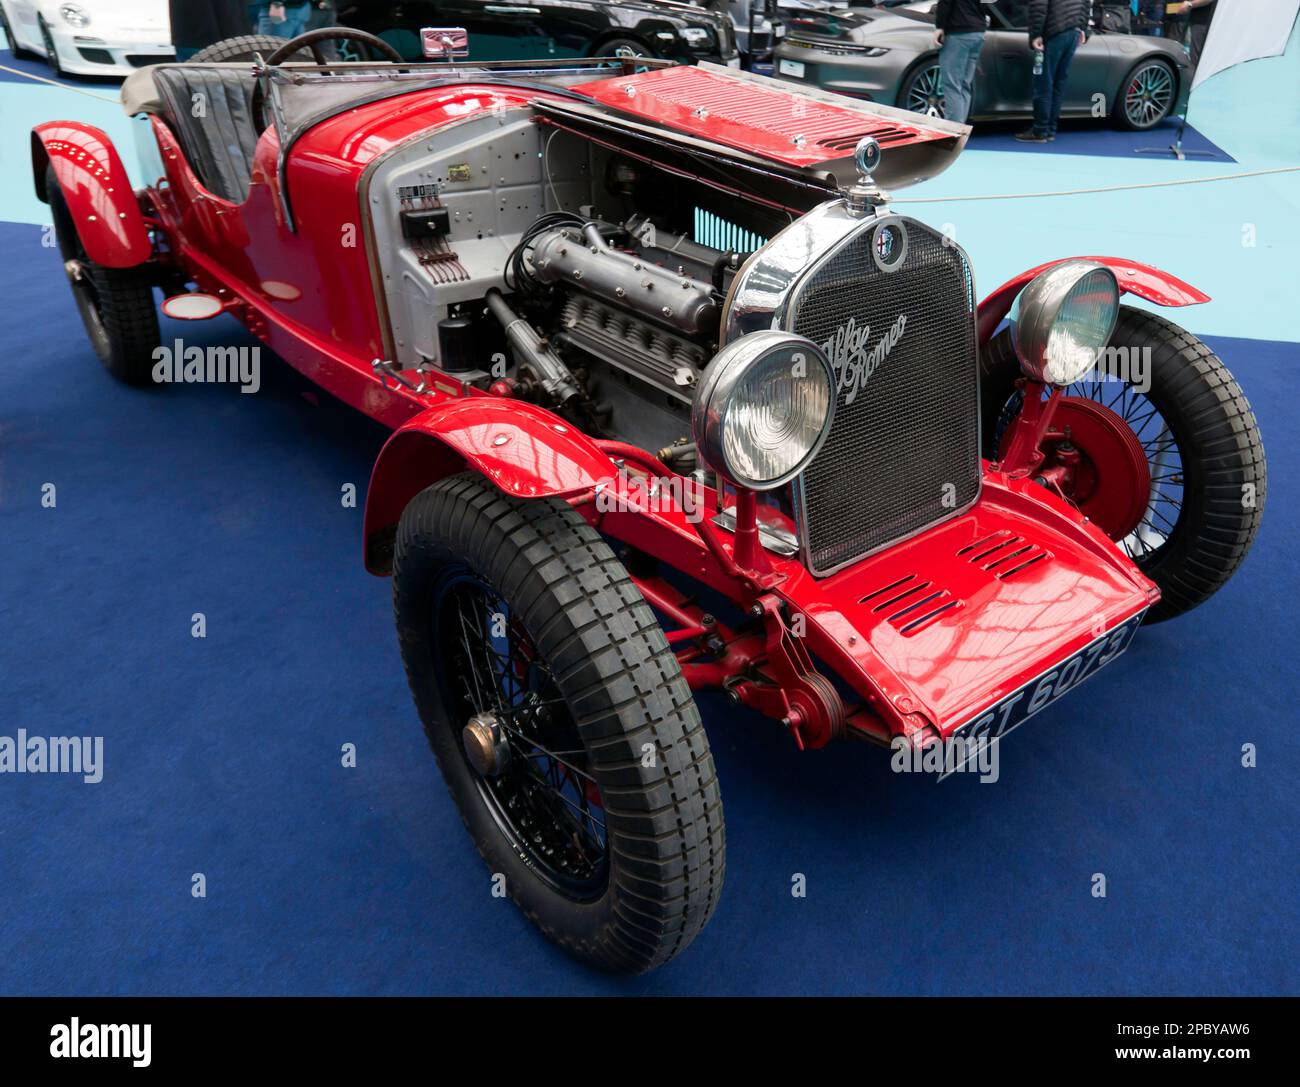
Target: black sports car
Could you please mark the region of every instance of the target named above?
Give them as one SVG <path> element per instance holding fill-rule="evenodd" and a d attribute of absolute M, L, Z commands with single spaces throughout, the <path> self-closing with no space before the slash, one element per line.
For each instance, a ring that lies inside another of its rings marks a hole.
<path fill-rule="evenodd" d="M 669 0 L 462 0 L 412 0 L 396 3 L 373 0 L 342 0 L 338 5 L 338 24 L 363 29 L 384 38 L 408 60 L 422 59 L 420 28 L 433 26 L 464 27 L 469 33 L 470 60 L 532 60 L 554 58 L 628 55 L 657 57 L 687 62 L 706 60 L 739 65 L 734 29 L 727 15 Z"/>
<path fill-rule="evenodd" d="M 937 47 L 934 43 L 934 0 L 923 0 L 887 8 L 808 12 L 789 19 L 785 39 L 776 51 L 778 77 L 815 83 L 829 90 L 935 116 L 944 115 Z M 1123 32 L 1122 23 L 1105 16 L 1074 56 L 1062 115 L 1066 117 L 1111 117 L 1120 127 L 1149 129 L 1180 108 L 1190 87 L 1192 68 L 1182 45 L 1169 40 Z M 1032 116 L 1032 60 L 1027 31 L 1028 0 L 998 0 L 987 4 L 991 23 L 979 61 L 970 120 L 1008 119 Z"/>

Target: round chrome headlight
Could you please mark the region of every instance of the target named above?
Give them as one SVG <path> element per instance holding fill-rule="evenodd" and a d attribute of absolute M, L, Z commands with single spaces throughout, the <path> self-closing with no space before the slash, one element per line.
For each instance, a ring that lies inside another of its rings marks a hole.
<path fill-rule="evenodd" d="M 1065 387 L 1080 379 L 1092 368 L 1111 337 L 1118 317 L 1119 289 L 1115 275 L 1108 267 L 1093 261 L 1065 261 L 1036 276 L 1020 294 L 1010 316 L 1012 342 L 1026 376 L 1037 381 Z"/>
<path fill-rule="evenodd" d="M 727 345 L 714 357 L 696 391 L 692 414 L 692 428 L 700 459 L 732 483 L 753 490 L 768 490 L 781 486 L 800 473 L 815 456 L 829 429 L 835 401 L 835 378 L 825 353 L 809 339 L 782 332 L 770 330 L 750 333 Z"/>

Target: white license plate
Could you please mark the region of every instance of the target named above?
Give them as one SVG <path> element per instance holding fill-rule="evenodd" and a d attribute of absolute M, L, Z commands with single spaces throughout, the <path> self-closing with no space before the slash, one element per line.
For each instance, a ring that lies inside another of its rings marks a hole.
<path fill-rule="evenodd" d="M 739 56 L 728 59 L 725 64 L 731 68 L 735 68 L 737 69 L 741 67 L 741 60 Z"/>
<path fill-rule="evenodd" d="M 778 66 L 779 74 L 799 78 L 803 78 L 805 74 L 806 68 L 803 62 L 794 61 L 786 59 L 780 59 Z"/>

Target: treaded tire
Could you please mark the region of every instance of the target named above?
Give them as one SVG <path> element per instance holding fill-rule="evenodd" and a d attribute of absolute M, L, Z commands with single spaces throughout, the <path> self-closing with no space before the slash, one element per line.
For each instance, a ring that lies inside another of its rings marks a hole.
<path fill-rule="evenodd" d="M 1228 368 L 1202 341 L 1160 315 L 1122 305 L 1110 347 L 1151 350 L 1150 390 L 1144 395 L 1168 425 L 1180 454 L 1184 478 L 1182 511 L 1170 537 L 1156 550 L 1134 560 L 1142 571 L 1161 588 L 1162 600 L 1148 611 L 1146 622 L 1160 622 L 1190 610 L 1221 589 L 1242 563 L 1260 527 L 1267 488 L 1266 461 L 1258 426 L 1248 400 Z M 997 460 L 998 421 L 1021 372 L 1006 328 L 987 344 L 982 355 L 981 406 L 986 458 Z"/>
<path fill-rule="evenodd" d="M 411 689 L 434 754 L 471 837 L 493 873 L 505 874 L 508 894 L 545 935 L 576 956 L 603 969 L 639 973 L 658 967 L 686 948 L 709 920 L 720 896 L 725 869 L 725 836 L 719 788 L 709 746 L 692 695 L 654 615 L 604 540 L 560 499 L 521 500 L 505 495 L 475 473 L 444 479 L 415 496 L 402 515 L 397 534 L 393 574 L 394 608 L 401 651 Z M 437 585 L 453 567 L 465 567 L 499 594 L 528 632 L 571 712 L 603 800 L 608 839 L 609 877 L 599 898 L 576 902 L 545 880 L 496 822 L 461 748 L 460 731 L 465 722 L 451 719 L 454 708 L 444 705 L 432 632 Z M 654 744 L 654 766 L 644 766 L 643 744 Z"/>
<path fill-rule="evenodd" d="M 82 281 L 70 280 L 73 294 L 89 338 L 102 364 L 116 378 L 130 385 L 153 385 L 154 354 L 162 341 L 150 273 L 144 268 L 113 269 L 100 266 L 87 257 L 63 194 L 52 168 L 47 168 L 45 185 L 60 254 L 65 262 L 76 261 L 81 265 Z"/>
<path fill-rule="evenodd" d="M 287 39 L 266 35 L 253 34 L 233 37 L 208 45 L 193 56 L 188 63 L 208 63 L 253 62 L 259 52 L 264 59 L 284 45 Z M 310 61 L 310 54 L 305 52 L 301 56 Z"/>
<path fill-rule="evenodd" d="M 900 82 L 895 101 L 895 107 L 910 112 L 918 112 L 910 108 L 908 102 L 917 83 L 927 71 L 939 70 L 938 55 L 934 54 L 925 57 L 913 65 Z M 935 116 L 942 118 L 945 111 L 941 106 Z M 921 116 L 930 116 L 929 112 L 922 112 Z"/>
<path fill-rule="evenodd" d="M 1179 101 L 1178 75 L 1169 63 L 1158 57 L 1146 57 L 1131 67 L 1120 84 L 1120 88 L 1116 103 L 1112 113 L 1112 120 L 1119 129 L 1130 131 L 1149 131 L 1174 114 Z M 1129 84 L 1139 70 L 1150 65 L 1158 65 L 1164 68 L 1171 81 L 1171 98 L 1168 108 L 1158 117 L 1149 123 L 1137 124 L 1130 119 L 1127 112 L 1126 93 Z"/>

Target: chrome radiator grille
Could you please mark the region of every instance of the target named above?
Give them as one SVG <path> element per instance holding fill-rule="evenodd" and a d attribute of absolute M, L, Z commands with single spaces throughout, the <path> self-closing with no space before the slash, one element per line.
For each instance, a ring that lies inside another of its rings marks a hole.
<path fill-rule="evenodd" d="M 879 226 L 857 232 L 801 280 L 786 316 L 785 327 L 824 346 L 839 378 L 835 419 L 818 457 L 795 485 L 801 537 L 810 570 L 823 575 L 954 514 L 974 502 L 980 486 L 978 378 L 972 279 L 963 250 L 916 221 L 889 216 Z M 893 223 L 890 255 L 896 263 L 880 258 L 879 230 Z"/>

